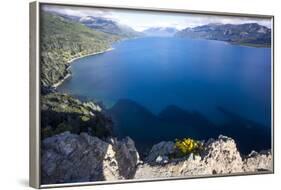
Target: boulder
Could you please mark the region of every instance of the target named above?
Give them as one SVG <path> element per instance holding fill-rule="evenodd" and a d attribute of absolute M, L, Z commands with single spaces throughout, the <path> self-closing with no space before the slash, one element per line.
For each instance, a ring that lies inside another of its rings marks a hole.
<path fill-rule="evenodd" d="M 138 151 L 136 150 L 134 142 L 131 138 L 127 137 L 120 141 L 116 141 L 114 148 L 116 153 L 116 157 L 119 168 L 119 174 L 125 178 L 126 179 L 130 179 L 134 177 L 137 165 L 140 162 L 139 157 Z"/>
<path fill-rule="evenodd" d="M 159 156 L 157 157 L 155 162 L 158 164 L 166 164 L 170 161 L 169 160 L 168 156 Z"/>
<path fill-rule="evenodd" d="M 145 158 L 145 162 L 152 164 L 159 163 L 161 162 L 160 159 L 165 158 L 166 162 L 168 161 L 168 156 L 169 154 L 173 154 L 175 151 L 175 146 L 174 142 L 170 141 L 163 141 L 153 146 L 147 157 Z M 157 160 L 158 157 L 158 162 Z"/>
<path fill-rule="evenodd" d="M 243 164 L 242 159 L 236 145 L 235 141 L 231 138 L 224 136 L 220 135 L 217 140 L 209 141 L 205 146 L 205 154 L 202 160 L 206 165 L 207 168 L 211 169 L 211 171 L 207 173 L 220 174 L 233 173 L 242 172 L 242 168 Z"/>
<path fill-rule="evenodd" d="M 85 133 L 79 135 L 68 132 L 66 132 L 44 139 L 42 142 L 41 155 L 42 177 L 41 179 L 43 184 L 68 183 L 76 182 L 95 181 L 99 181 L 104 180 L 109 181 L 113 180 L 128 179 L 133 177 L 135 173 L 136 167 L 139 161 L 139 156 L 133 142 L 129 137 L 121 141 L 117 141 L 116 139 L 110 139 L 110 141 L 104 141 L 96 137 L 92 137 Z"/>

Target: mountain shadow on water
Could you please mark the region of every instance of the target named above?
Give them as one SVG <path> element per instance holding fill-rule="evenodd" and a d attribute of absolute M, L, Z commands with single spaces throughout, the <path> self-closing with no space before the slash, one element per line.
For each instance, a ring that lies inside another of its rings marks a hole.
<path fill-rule="evenodd" d="M 212 123 L 201 114 L 198 112 L 189 112 L 178 107 L 174 106 L 169 106 L 165 109 L 158 115 L 154 114 L 146 108 L 131 100 L 125 99 L 121 99 L 110 109 L 107 112 L 112 119 L 114 124 L 113 128 L 114 132 L 118 137 L 122 137 L 129 136 L 135 141 L 137 147 L 141 152 L 145 152 L 150 149 L 152 145 L 157 143 L 161 141 L 173 140 L 177 138 L 191 137 L 198 139 L 206 139 L 212 137 L 217 137 L 218 131 Z"/>
<path fill-rule="evenodd" d="M 129 136 L 134 139 L 136 145 L 140 152 L 144 152 L 150 149 L 152 145 L 161 141 L 172 140 L 179 138 L 190 137 L 196 139 L 203 140 L 211 138 L 217 138 L 217 136 L 221 134 L 229 136 L 235 139 L 241 152 L 246 154 L 253 150 L 258 150 L 269 149 L 271 146 L 270 127 L 268 127 L 247 119 L 237 114 L 220 107 L 216 108 L 222 113 L 222 115 L 226 120 L 226 122 L 220 125 L 216 125 L 199 112 L 186 110 L 174 105 L 168 106 L 157 115 L 152 113 L 146 108 L 131 100 L 125 99 L 121 99 L 110 109 L 106 112 L 112 117 L 114 124 L 114 133 L 119 137 Z"/>
<path fill-rule="evenodd" d="M 147 148 L 151 145 L 160 141 L 165 140 L 165 134 L 162 128 L 166 128 L 168 126 L 163 126 L 163 123 L 159 119 L 159 118 L 149 111 L 149 110 L 135 102 L 130 100 L 121 99 L 107 112 L 111 117 L 113 121 L 114 125 L 113 130 L 115 134 L 120 137 L 130 136 L 135 142 L 138 149 Z"/>
<path fill-rule="evenodd" d="M 174 105 L 170 105 L 165 108 L 158 114 L 158 118 L 160 119 L 162 123 L 166 123 L 167 125 L 171 127 L 167 130 L 172 130 L 174 125 L 176 130 L 180 129 L 179 133 L 184 132 L 185 135 L 189 133 L 191 137 L 198 139 L 207 139 L 211 137 L 215 136 L 219 134 L 219 130 L 215 124 L 210 121 L 203 115 L 199 112 L 195 111 L 190 111 L 186 110 Z M 179 136 L 179 134 L 176 135 Z"/>
<path fill-rule="evenodd" d="M 217 110 L 221 112 L 226 119 L 226 122 L 220 126 L 221 130 L 224 135 L 230 136 L 236 140 L 237 145 L 239 149 L 242 153 L 249 152 L 252 150 L 260 151 L 261 150 L 270 149 L 271 147 L 271 130 L 270 126 L 266 126 L 258 123 L 256 122 L 243 117 L 236 113 L 230 111 L 222 107 L 218 106 Z"/>

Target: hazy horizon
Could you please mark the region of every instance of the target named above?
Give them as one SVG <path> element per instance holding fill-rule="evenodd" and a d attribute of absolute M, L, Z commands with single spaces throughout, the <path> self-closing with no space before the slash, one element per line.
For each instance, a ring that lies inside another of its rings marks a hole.
<path fill-rule="evenodd" d="M 153 11 L 132 10 L 128 10 L 105 8 L 95 8 L 74 6 L 52 5 L 46 5 L 48 4 L 42 6 L 42 10 L 50 12 L 54 12 L 67 15 L 82 17 L 86 17 L 90 16 L 97 17 L 102 17 L 111 20 L 115 21 L 123 25 L 127 25 L 137 31 L 141 32 L 149 28 L 162 27 L 171 27 L 180 30 L 184 29 L 188 27 L 194 27 L 202 25 L 211 24 L 235 24 L 256 23 L 271 28 L 271 19 L 254 18 L 246 17 L 225 16 L 196 14 L 182 13 L 161 12 Z"/>

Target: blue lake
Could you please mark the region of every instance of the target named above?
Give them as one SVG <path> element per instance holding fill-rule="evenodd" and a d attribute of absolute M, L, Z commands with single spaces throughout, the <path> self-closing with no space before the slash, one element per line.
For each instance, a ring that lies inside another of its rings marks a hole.
<path fill-rule="evenodd" d="M 270 134 L 271 118 L 271 48 L 258 48 L 236 45 L 218 41 L 185 39 L 173 37 L 146 37 L 118 42 L 113 45 L 114 50 L 102 54 L 90 56 L 76 60 L 72 65 L 72 77 L 61 85 L 57 90 L 77 96 L 100 101 L 109 109 L 115 105 L 119 100 L 130 100 L 156 115 L 168 106 L 173 105 L 181 109 L 198 112 L 216 125 L 221 125 L 228 119 L 229 113 L 238 118 L 243 118 L 243 121 L 250 121 L 264 127 Z"/>

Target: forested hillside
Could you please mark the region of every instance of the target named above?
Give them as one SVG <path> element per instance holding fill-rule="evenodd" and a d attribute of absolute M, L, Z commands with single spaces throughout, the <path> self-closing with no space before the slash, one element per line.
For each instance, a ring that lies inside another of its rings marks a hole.
<path fill-rule="evenodd" d="M 102 32 L 91 29 L 87 27 L 80 23 L 67 20 L 57 15 L 53 15 L 50 13 L 43 12 L 41 15 L 40 38 L 40 45 L 41 57 L 40 61 L 41 71 L 41 85 L 44 87 L 48 87 L 52 86 L 62 80 L 66 76 L 70 73 L 69 68 L 69 61 L 74 58 L 92 53 L 104 51 L 110 47 L 112 43 L 120 39 L 120 37 L 116 35 L 112 35 Z"/>

